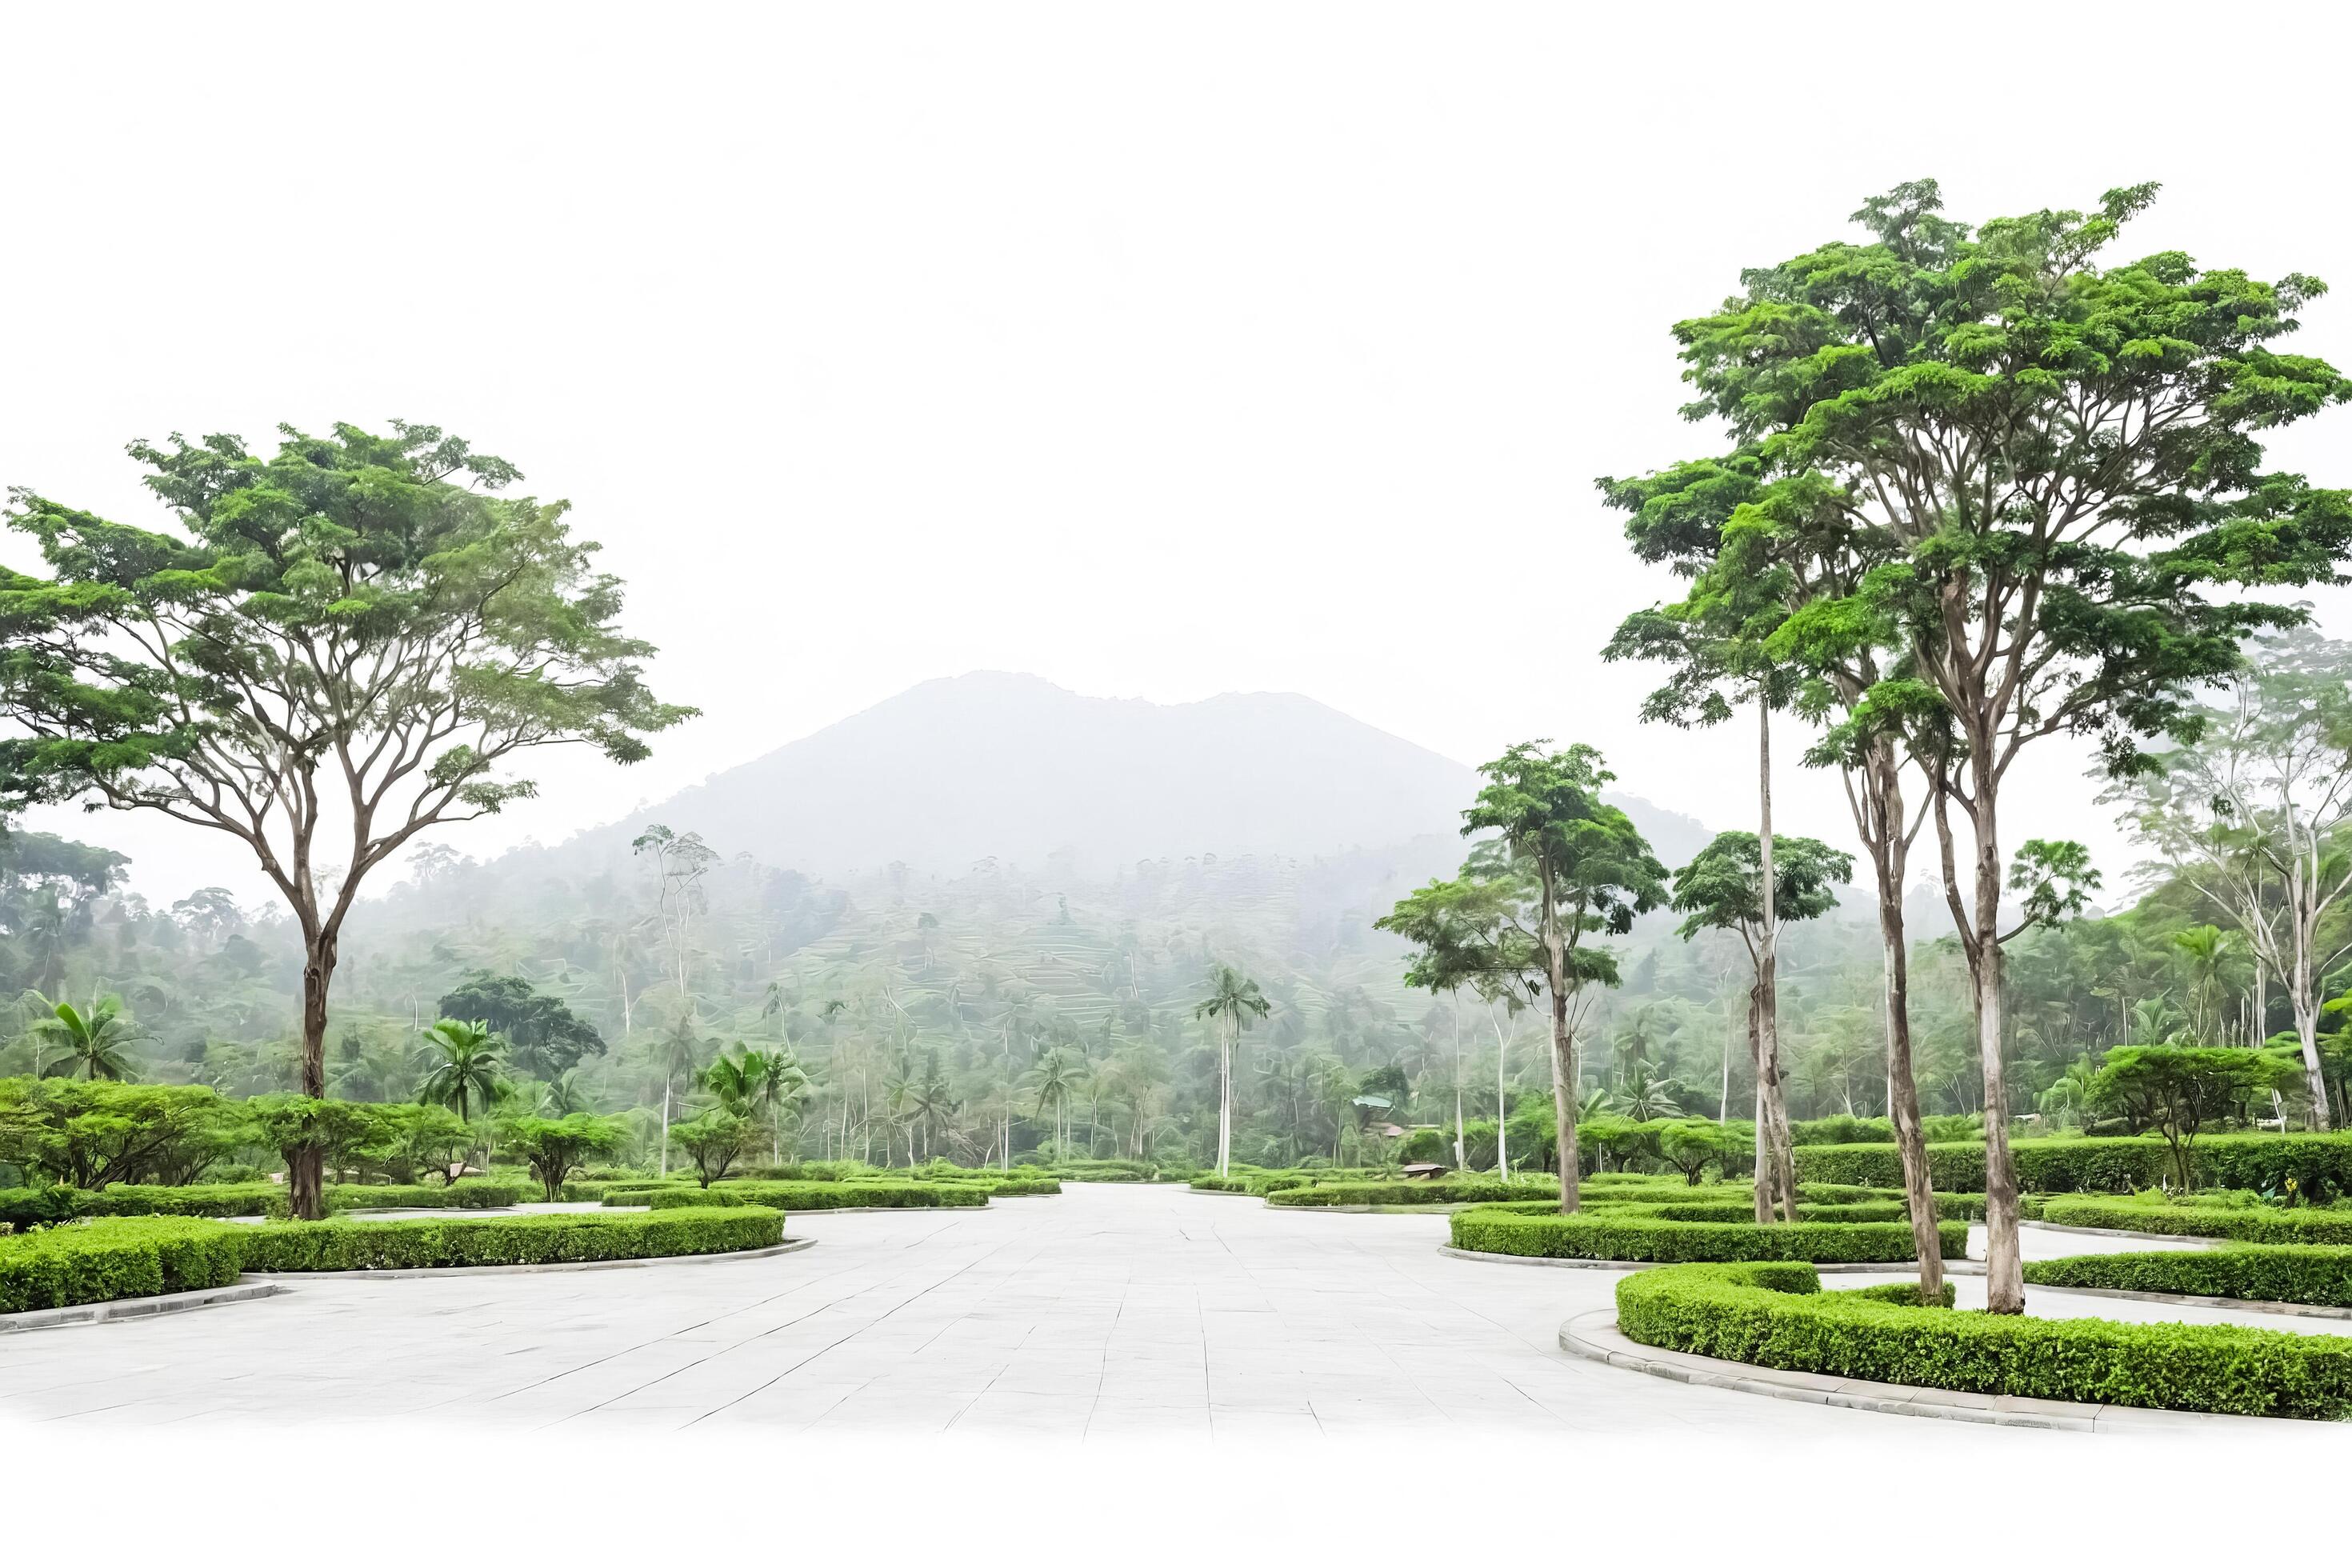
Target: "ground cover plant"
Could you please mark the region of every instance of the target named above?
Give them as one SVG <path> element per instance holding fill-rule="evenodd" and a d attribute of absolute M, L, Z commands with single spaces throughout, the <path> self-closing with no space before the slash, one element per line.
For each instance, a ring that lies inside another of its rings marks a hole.
<path fill-rule="evenodd" d="M 1801 1263 L 1678 1266 L 1631 1274 L 1616 1287 L 1619 1331 L 1641 1344 L 1755 1365 L 1877 1382 L 2011 1396 L 2242 1415 L 2337 1419 L 2352 1416 L 2352 1339 L 2238 1327 L 2122 1323 L 2094 1319 L 2049 1320 L 1903 1303 L 1883 1291 L 1821 1291 L 1817 1271 Z"/>
<path fill-rule="evenodd" d="M 2211 1248 L 2090 1255 L 2026 1264 L 2027 1282 L 2059 1288 L 2101 1289 L 2352 1308 L 2352 1246 L 2235 1245 Z"/>

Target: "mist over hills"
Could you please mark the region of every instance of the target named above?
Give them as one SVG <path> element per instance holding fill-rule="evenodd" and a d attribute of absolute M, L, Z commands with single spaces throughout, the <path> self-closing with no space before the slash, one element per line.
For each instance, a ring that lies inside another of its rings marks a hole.
<path fill-rule="evenodd" d="M 650 822 L 700 834 L 714 848 L 818 876 L 842 877 L 901 864 L 915 871 L 954 876 L 985 858 L 1098 878 L 1138 861 L 1205 855 L 1313 857 L 1456 838 L 1461 813 L 1481 782 L 1472 768 L 1295 693 L 1231 693 L 1181 705 L 1079 696 L 1030 674 L 978 672 L 931 680 L 557 848 L 607 861 Z M 1708 836 L 1697 821 L 1620 797 L 1670 866 L 1688 857 Z M 1460 851 L 1430 845 L 1442 870 Z"/>

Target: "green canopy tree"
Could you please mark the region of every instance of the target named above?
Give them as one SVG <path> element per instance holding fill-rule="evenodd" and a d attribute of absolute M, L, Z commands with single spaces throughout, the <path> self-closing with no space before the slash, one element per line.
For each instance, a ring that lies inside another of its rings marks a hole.
<path fill-rule="evenodd" d="M 38 543 L 47 575 L 0 571 L 0 715 L 15 732 L 0 743 L 0 808 L 73 800 L 150 811 L 222 834 L 246 846 L 287 903 L 304 942 L 301 1090 L 322 1096 L 328 1005 L 345 919 L 368 876 L 430 828 L 493 813 L 534 789 L 505 768 L 532 747 L 581 742 L 624 763 L 648 754 L 645 739 L 691 711 L 655 700 L 639 676 L 650 647 L 620 633 L 621 584 L 590 567 L 595 546 L 571 537 L 562 503 L 499 496 L 520 472 L 436 428 L 395 422 L 387 436 L 341 424 L 326 437 L 286 428 L 276 455 L 262 458 L 232 435 L 131 447 L 176 523 L 168 532 L 121 525 L 30 491 L 16 491 L 5 522 Z M 303 1153 L 289 1173 L 294 1214 L 320 1215 L 320 1168 Z"/>
<path fill-rule="evenodd" d="M 536 1076 L 555 1076 L 576 1067 L 584 1057 L 604 1055 L 606 1043 L 593 1026 L 573 1014 L 562 998 L 539 991 L 527 978 L 477 968 L 467 972 L 455 987 L 438 999 L 437 1010 L 442 1017 L 464 1019 L 479 1024 L 507 1041 L 517 1067 Z"/>
<path fill-rule="evenodd" d="M 1766 1033 L 1768 906 L 1776 922 L 1815 919 L 1836 906 L 1836 889 L 1852 876 L 1853 857 L 1807 837 L 1782 836 L 1769 873 L 1772 894 L 1768 903 L 1762 845 L 1759 835 L 1734 830 L 1717 835 L 1692 861 L 1675 872 L 1670 906 L 1685 916 L 1677 932 L 1686 942 L 1705 929 L 1726 930 L 1738 934 L 1749 955 L 1753 978 L 1749 991 L 1748 1036 L 1757 1084 L 1755 1208 L 1758 1223 L 1768 1223 L 1777 1205 L 1784 1220 L 1795 1222 L 1797 1203 L 1793 1148 L 1777 1037 Z M 1923 1260 L 1939 1252 L 1939 1247 L 1925 1247 Z"/>
<path fill-rule="evenodd" d="M 1619 983 L 1615 954 L 1589 939 L 1629 932 L 1636 917 L 1665 901 L 1664 869 L 1625 813 L 1600 799 L 1602 788 L 1612 780 L 1596 749 L 1578 743 L 1554 752 L 1539 741 L 1517 744 L 1479 769 L 1488 781 L 1464 816 L 1464 836 L 1493 835 L 1493 847 L 1478 874 L 1500 892 L 1494 912 L 1516 932 L 1497 956 L 1517 955 L 1530 942 L 1540 963 L 1538 984 L 1549 1002 L 1555 1132 L 1562 1180 L 1561 1212 L 1577 1212 L 1577 1040 L 1594 990 Z"/>
<path fill-rule="evenodd" d="M 541 1183 L 546 1202 L 560 1202 L 563 1182 L 593 1154 L 610 1152 L 623 1141 L 623 1129 L 612 1119 L 575 1112 L 559 1119 L 533 1116 L 506 1118 L 499 1124 L 501 1146 L 508 1152 L 520 1154 Z"/>
<path fill-rule="evenodd" d="M 685 1152 L 696 1169 L 699 1185 L 707 1189 L 713 1181 L 721 1179 L 750 1145 L 751 1124 L 730 1110 L 719 1107 L 667 1129 L 667 1139 Z"/>
<path fill-rule="evenodd" d="M 2352 384 L 2324 362 L 2275 349 L 2322 285 L 2299 274 L 2268 284 L 2238 270 L 2203 269 L 2178 251 L 2103 265 L 2100 254 L 2156 195 L 2154 184 L 2113 190 L 2094 213 L 2047 210 L 1971 228 L 1943 217 L 1935 183 L 1918 181 L 1868 202 L 1855 216 L 1870 234 L 1744 273 L 1742 291 L 1713 314 L 1677 325 L 1696 416 L 1714 416 L 1808 525 L 1849 531 L 1868 563 L 1854 589 L 1808 605 L 1815 618 L 1896 623 L 1905 659 L 1862 696 L 1874 706 L 1911 714 L 1906 742 L 1927 771 L 1945 887 L 1967 963 L 1986 1119 L 1989 1300 L 1994 1311 L 2023 1310 L 2003 1046 L 2003 784 L 2025 747 L 2059 732 L 2092 738 L 2112 774 L 2143 771 L 2148 737 L 2194 734 L 2193 689 L 2238 668 L 2242 637 L 2302 620 L 2302 609 L 2216 586 L 2287 587 L 2333 579 L 2352 539 L 2352 497 L 2263 468 L 2259 434 L 2352 397 Z M 1964 872 L 1954 817 L 1973 840 Z"/>
<path fill-rule="evenodd" d="M 2128 1114 L 2136 1124 L 2154 1127 L 2167 1142 L 2177 1183 L 2184 1190 L 2193 1184 L 2193 1144 L 2202 1127 L 2279 1083 L 2284 1063 L 2263 1053 L 2229 1047 L 2133 1046 L 2111 1049 L 2089 1087 L 2093 1104 Z M 2294 1069 L 2284 1068 L 2290 1082 Z"/>

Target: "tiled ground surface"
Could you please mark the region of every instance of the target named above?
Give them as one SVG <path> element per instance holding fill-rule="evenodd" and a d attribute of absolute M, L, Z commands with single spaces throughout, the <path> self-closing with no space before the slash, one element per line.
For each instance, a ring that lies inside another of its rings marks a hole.
<path fill-rule="evenodd" d="M 138 1322 L 47 1331 L 0 1339 L 0 1419 L 131 1425 L 268 1420 L 344 1424 L 399 1419 L 507 1428 L 813 1429 L 814 1434 L 1009 1431 L 1071 1437 L 1305 1436 L 1460 1427 L 1561 1434 L 1881 1435 L 1898 1442 L 1925 1423 L 1679 1385 L 1561 1356 L 1555 1337 L 1564 1318 L 1609 1303 L 1614 1272 L 1512 1267 L 1442 1257 L 1443 1218 L 1269 1210 L 1252 1199 L 1194 1194 L 1177 1187 L 1074 1186 L 1061 1197 L 1002 1200 L 983 1212 L 793 1215 L 788 1230 L 821 1245 L 781 1258 L 607 1271 L 441 1279 L 305 1281 L 279 1298 Z M 2220 1321 L 2223 1314 L 2042 1294 L 2039 1309 Z M 2132 1245 L 2029 1232 L 2029 1257 Z M 2269 1327 L 2344 1328 L 2269 1318 Z"/>

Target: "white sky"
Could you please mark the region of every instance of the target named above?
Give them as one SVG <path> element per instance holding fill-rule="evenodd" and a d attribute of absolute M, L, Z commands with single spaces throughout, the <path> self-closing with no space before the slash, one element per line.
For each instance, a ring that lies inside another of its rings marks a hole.
<path fill-rule="evenodd" d="M 656 690 L 708 710 L 629 772 L 586 758 L 541 768 L 544 799 L 448 837 L 473 855 L 602 821 L 934 677 L 982 667 L 1033 671 L 1086 693 L 1184 701 L 1230 689 L 1296 689 L 1469 763 L 1536 734 L 1600 743 L 1630 791 L 1724 826 L 1750 818 L 1749 740 L 1646 730 L 1633 717 L 1650 673 L 1598 662 L 1607 631 L 1664 585 L 1632 563 L 1590 482 L 1716 447 L 1685 424 L 1668 325 L 1730 292 L 1738 270 L 1838 235 L 1861 198 L 1908 177 L 1940 177 L 1955 217 L 2094 203 L 2106 187 L 2155 177 L 2168 189 L 2125 248 L 2184 247 L 2207 263 L 2352 280 L 2336 25 L 2321 8 L 2242 11 L 2214 54 L 2147 7 L 1765 7 L 1389 6 L 1340 5 L 743 6 L 15 7 L 0 15 L 0 479 L 134 521 L 161 520 L 121 448 L 131 438 L 403 417 L 442 424 L 522 467 L 533 494 L 564 496 L 632 589 L 630 628 L 659 644 Z M 162 821 L 109 816 L 53 825 L 132 851 L 150 895 L 255 883 L 228 841 Z M 2051 744 L 2007 835 L 2091 838 L 2113 876 L 2131 861 L 2071 753 Z M 2349 409 L 2281 439 L 2275 460 L 2345 485 Z M 1850 837 L 1833 783 L 1790 777 L 1782 828 Z M 2352 362 L 2351 296 L 2315 306 L 2295 348 Z M 2323 601 L 2331 631 L 2352 632 L 2352 600 Z M 2242 28 L 2270 40 L 2243 72 Z"/>

